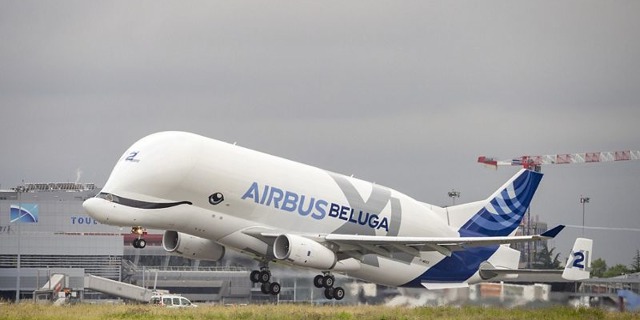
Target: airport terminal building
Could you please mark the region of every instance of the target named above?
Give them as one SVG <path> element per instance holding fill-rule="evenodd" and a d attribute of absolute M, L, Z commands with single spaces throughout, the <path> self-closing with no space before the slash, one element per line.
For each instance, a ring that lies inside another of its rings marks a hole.
<path fill-rule="evenodd" d="M 83 201 L 96 195 L 100 190 L 93 184 L 67 183 L 29 183 L 7 190 L 0 190 L 0 300 L 31 299 L 35 290 L 40 289 L 52 273 L 62 273 L 68 275 L 67 286 L 82 293 L 84 298 L 94 299 L 113 298 L 109 295 L 84 289 L 84 275 L 90 275 L 152 288 L 162 289 L 182 294 L 195 301 L 249 301 L 252 291 L 248 268 L 228 265 L 228 261 L 215 263 L 188 259 L 168 254 L 161 246 L 162 230 L 150 230 L 146 238 L 148 244 L 145 249 L 135 249 L 130 245 L 134 238 L 129 227 L 117 227 L 101 224 L 86 214 L 82 207 Z M 252 267 L 252 260 L 241 261 Z"/>

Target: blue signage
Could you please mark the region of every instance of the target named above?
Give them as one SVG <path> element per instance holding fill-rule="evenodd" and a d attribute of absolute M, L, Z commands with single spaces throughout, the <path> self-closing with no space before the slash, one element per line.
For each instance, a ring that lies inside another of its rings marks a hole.
<path fill-rule="evenodd" d="M 10 207 L 10 223 L 37 223 L 39 220 L 39 205 L 37 204 L 22 203 L 18 205 L 13 203 Z"/>

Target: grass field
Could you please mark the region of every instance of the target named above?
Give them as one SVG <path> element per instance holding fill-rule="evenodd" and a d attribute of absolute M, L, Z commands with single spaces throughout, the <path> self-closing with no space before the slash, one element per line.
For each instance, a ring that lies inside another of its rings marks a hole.
<path fill-rule="evenodd" d="M 498 308 L 468 307 L 457 308 L 451 307 L 432 307 L 410 308 L 375 306 L 322 306 L 300 305 L 259 305 L 237 306 L 211 306 L 203 305 L 197 308 L 181 309 L 170 309 L 148 305 L 77 305 L 58 307 L 47 305 L 37 305 L 29 303 L 16 304 L 0 304 L 0 319 L 314 319 L 337 319 L 341 320 L 350 319 L 358 320 L 363 319 L 539 319 L 543 320 L 560 319 L 578 319 L 582 320 L 597 319 L 640 319 L 640 313 L 631 313 L 609 312 L 597 309 L 574 309 L 566 307 L 558 307 L 538 309 L 504 309 Z"/>

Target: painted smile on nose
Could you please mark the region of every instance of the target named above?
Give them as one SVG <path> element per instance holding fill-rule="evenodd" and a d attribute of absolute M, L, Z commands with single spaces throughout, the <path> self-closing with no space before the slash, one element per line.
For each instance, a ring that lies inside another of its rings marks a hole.
<path fill-rule="evenodd" d="M 192 205 L 192 202 L 188 201 L 168 202 L 149 202 L 131 199 L 122 197 L 109 193 L 100 192 L 96 197 L 107 200 L 111 202 L 130 207 L 142 209 L 161 209 L 168 208 L 185 204 L 186 205 Z"/>

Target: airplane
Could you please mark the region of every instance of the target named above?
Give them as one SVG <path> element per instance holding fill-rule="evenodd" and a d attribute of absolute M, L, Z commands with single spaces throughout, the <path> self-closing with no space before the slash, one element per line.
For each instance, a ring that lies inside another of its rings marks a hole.
<path fill-rule="evenodd" d="M 398 191 L 376 184 L 191 133 L 170 131 L 152 134 L 141 139 L 128 148 L 116 164 L 103 189 L 94 197 L 82 203 L 86 212 L 101 223 L 131 228 L 137 237 L 132 246 L 144 249 L 146 228 L 164 230 L 162 244 L 165 251 L 194 259 L 217 261 L 224 256 L 226 248 L 248 255 L 259 261 L 260 268 L 250 272 L 250 281 L 259 284 L 263 294 L 280 294 L 281 285 L 272 281 L 269 263 L 277 263 L 315 270 L 314 286 L 324 289 L 325 298 L 340 300 L 346 295 L 343 288 L 334 286 L 336 273 L 387 286 L 435 289 L 465 287 L 476 282 L 515 279 L 537 271 L 517 270 L 520 252 L 508 246 L 514 243 L 553 239 L 565 226 L 560 225 L 538 235 L 514 236 L 543 175 L 523 168 L 485 200 L 446 207 L 442 207 L 418 201 Z M 564 270 L 545 272 L 573 280 L 589 278 L 591 240 L 578 238 Z"/>

